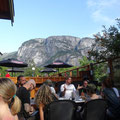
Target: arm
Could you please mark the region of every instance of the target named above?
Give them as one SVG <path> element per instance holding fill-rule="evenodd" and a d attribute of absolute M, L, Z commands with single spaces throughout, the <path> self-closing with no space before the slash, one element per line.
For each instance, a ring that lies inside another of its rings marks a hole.
<path fill-rule="evenodd" d="M 64 96 L 66 91 L 66 89 L 65 84 L 61 86 L 61 96 Z"/>
<path fill-rule="evenodd" d="M 84 86 L 81 86 L 78 84 L 77 90 L 84 88 L 82 87 Z"/>
<path fill-rule="evenodd" d="M 44 114 L 43 110 L 44 106 L 42 103 L 40 103 L 39 108 L 40 116 L 40 120 L 44 120 Z"/>

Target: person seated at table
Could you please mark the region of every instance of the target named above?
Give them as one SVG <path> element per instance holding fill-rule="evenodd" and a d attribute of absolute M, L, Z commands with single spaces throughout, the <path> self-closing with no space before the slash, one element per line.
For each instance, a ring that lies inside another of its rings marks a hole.
<path fill-rule="evenodd" d="M 58 99 L 51 91 L 50 87 L 48 85 L 42 84 L 44 85 L 40 86 L 39 90 L 38 90 L 36 95 L 35 98 L 35 102 L 37 106 L 39 109 L 40 116 L 40 120 L 44 120 L 44 111 L 46 106 L 53 101 L 58 100 Z M 47 117 L 46 115 L 45 117 Z"/>
<path fill-rule="evenodd" d="M 17 90 L 16 86 L 10 79 L 6 78 L 0 78 L 0 120 L 18 120 L 17 114 L 20 110 L 21 106 L 21 103 L 19 99 L 16 95 L 16 90 Z"/>
<path fill-rule="evenodd" d="M 18 114 L 19 120 L 30 119 L 31 118 L 32 119 L 31 115 L 33 112 L 33 108 L 30 104 L 30 91 L 32 91 L 36 86 L 36 84 L 34 80 L 32 79 L 30 79 L 30 80 L 26 82 L 23 86 L 19 87 L 16 94 L 19 98 L 20 99 L 22 104 L 21 109 L 21 110 Z"/>
<path fill-rule="evenodd" d="M 112 83 L 110 79 L 106 76 L 105 76 L 102 82 L 102 97 L 106 99 L 108 102 L 108 106 L 107 113 L 108 117 L 109 117 L 115 120 L 118 119 L 120 119 L 120 100 L 118 96 L 116 94 L 112 86 Z"/>
<path fill-rule="evenodd" d="M 79 95 L 82 95 L 83 97 L 83 94 L 87 94 L 88 82 L 88 80 L 84 80 L 83 83 L 83 85 L 81 87 L 79 84 L 77 89 L 79 90 Z"/>
<path fill-rule="evenodd" d="M 111 81 L 112 87 L 112 88 L 114 91 L 117 97 L 120 99 L 120 95 L 119 90 L 115 87 L 114 82 L 115 81 Z"/>
<path fill-rule="evenodd" d="M 87 89 L 87 93 L 86 102 L 92 100 L 97 99 L 101 99 L 103 97 L 101 96 L 96 94 L 96 89 L 97 89 L 95 85 L 93 84 L 88 84 Z"/>
<path fill-rule="evenodd" d="M 53 84 L 51 80 L 49 79 L 48 79 L 43 83 L 49 86 L 51 90 L 52 93 L 56 94 L 56 92 L 53 86 Z"/>
<path fill-rule="evenodd" d="M 71 85 L 72 81 L 71 77 L 67 77 L 64 84 L 61 85 L 60 90 L 61 93 L 60 93 L 62 97 L 66 98 L 67 99 L 73 98 L 72 97 L 72 95 L 76 90 L 75 86 L 72 84 Z"/>
<path fill-rule="evenodd" d="M 25 77 L 23 75 L 19 75 L 17 78 L 17 84 L 16 84 L 18 88 L 22 86 L 27 82 Z"/>

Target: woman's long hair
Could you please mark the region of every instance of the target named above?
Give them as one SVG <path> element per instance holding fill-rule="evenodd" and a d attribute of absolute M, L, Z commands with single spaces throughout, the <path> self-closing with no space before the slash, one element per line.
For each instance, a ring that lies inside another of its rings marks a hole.
<path fill-rule="evenodd" d="M 10 108 L 12 114 L 15 115 L 20 111 L 21 107 L 21 102 L 17 96 L 16 95 L 16 90 L 17 90 L 16 86 L 13 82 L 13 81 L 8 78 L 0 78 L 0 95 L 3 99 L 4 102 L 7 103 Z"/>
<path fill-rule="evenodd" d="M 36 95 L 35 100 L 36 103 L 39 108 L 39 104 L 41 103 L 45 105 L 46 105 L 53 101 L 53 93 L 52 95 L 51 90 L 49 86 L 44 84 L 39 88 L 39 89 Z"/>

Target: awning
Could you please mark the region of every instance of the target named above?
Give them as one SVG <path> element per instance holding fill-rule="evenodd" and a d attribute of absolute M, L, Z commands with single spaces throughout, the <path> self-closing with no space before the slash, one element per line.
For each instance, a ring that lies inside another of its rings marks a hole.
<path fill-rule="evenodd" d="M 6 19 L 11 20 L 11 24 L 13 24 L 14 20 L 14 4 L 13 0 L 0 0 L 0 19 Z"/>

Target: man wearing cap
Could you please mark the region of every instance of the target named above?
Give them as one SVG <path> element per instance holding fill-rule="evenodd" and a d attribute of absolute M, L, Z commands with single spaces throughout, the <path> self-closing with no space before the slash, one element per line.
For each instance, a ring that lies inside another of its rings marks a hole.
<path fill-rule="evenodd" d="M 53 86 L 53 84 L 51 80 L 49 79 L 48 79 L 43 83 L 49 86 L 51 90 L 52 93 L 55 94 L 56 94 L 56 92 Z"/>
<path fill-rule="evenodd" d="M 19 120 L 24 120 L 24 117 L 26 119 L 30 117 L 31 108 L 30 103 L 30 91 L 32 91 L 36 86 L 36 84 L 34 80 L 32 79 L 30 79 L 30 80 L 26 82 L 23 86 L 19 87 L 16 94 L 19 98 L 21 100 L 21 104 L 22 104 L 21 110 L 18 114 Z"/>

